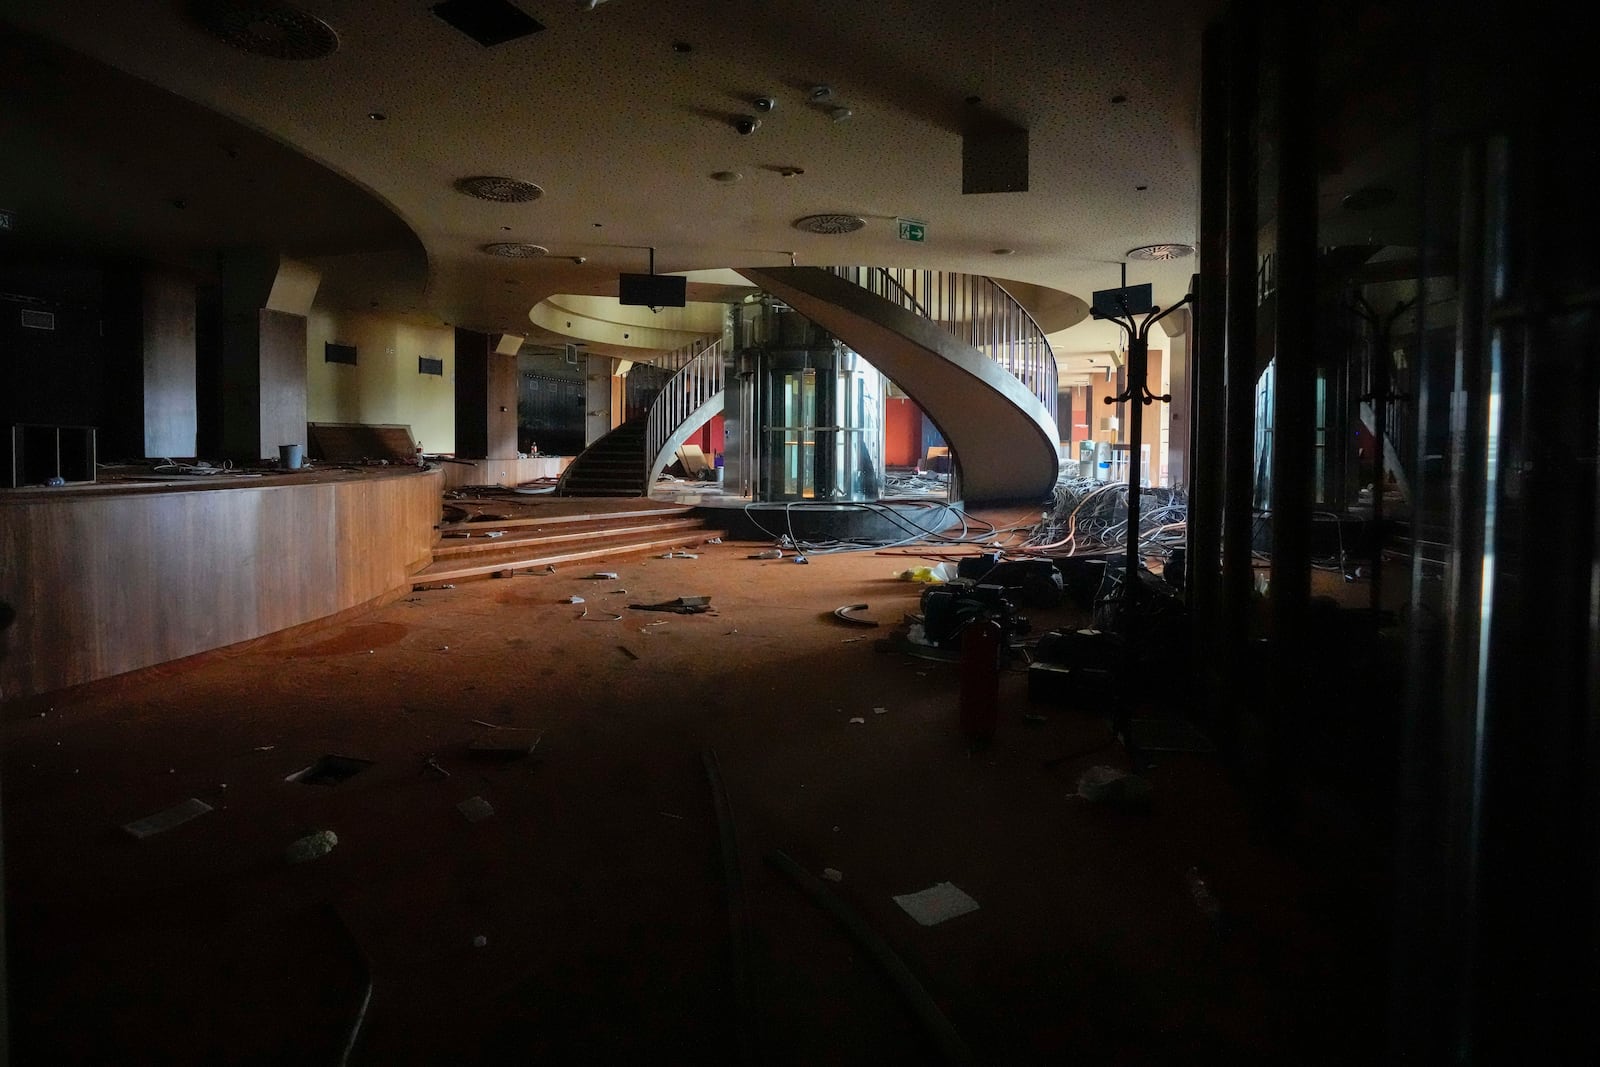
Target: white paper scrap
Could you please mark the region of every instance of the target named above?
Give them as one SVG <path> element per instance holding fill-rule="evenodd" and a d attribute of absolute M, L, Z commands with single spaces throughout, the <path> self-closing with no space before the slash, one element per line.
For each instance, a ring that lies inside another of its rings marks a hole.
<path fill-rule="evenodd" d="M 922 891 L 910 894 L 894 896 L 894 901 L 920 925 L 931 926 L 976 910 L 980 907 L 976 901 L 950 882 L 942 882 Z"/>
<path fill-rule="evenodd" d="M 213 811 L 212 806 L 196 798 L 190 799 L 156 814 L 125 824 L 123 828 L 135 838 L 143 839 L 176 827 L 198 816 Z"/>

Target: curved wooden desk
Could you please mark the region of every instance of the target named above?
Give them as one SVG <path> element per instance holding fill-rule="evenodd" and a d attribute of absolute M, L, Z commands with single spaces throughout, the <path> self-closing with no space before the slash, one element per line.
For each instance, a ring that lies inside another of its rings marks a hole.
<path fill-rule="evenodd" d="M 410 573 L 429 562 L 441 503 L 441 474 L 436 470 L 395 469 L 310 471 L 248 479 L 129 482 L 51 489 L 0 490 L 0 598 L 16 609 L 17 621 L 0 639 L 0 700 L 37 694 L 230 645 L 350 609 L 406 589 Z"/>

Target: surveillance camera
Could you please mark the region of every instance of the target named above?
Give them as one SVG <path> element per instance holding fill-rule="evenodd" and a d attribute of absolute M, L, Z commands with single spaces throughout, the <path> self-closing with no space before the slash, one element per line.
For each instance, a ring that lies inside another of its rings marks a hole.
<path fill-rule="evenodd" d="M 752 135 L 761 125 L 761 120 L 752 116 L 738 116 L 733 119 L 733 126 L 740 135 L 745 136 Z"/>
<path fill-rule="evenodd" d="M 777 102 L 775 98 L 768 96 L 764 96 L 755 99 L 752 104 L 758 112 L 769 113 L 776 107 Z"/>

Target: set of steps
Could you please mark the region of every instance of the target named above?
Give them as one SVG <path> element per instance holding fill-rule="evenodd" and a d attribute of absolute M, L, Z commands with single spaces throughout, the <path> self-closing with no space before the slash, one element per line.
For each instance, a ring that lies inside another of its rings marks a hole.
<path fill-rule="evenodd" d="M 705 519 L 691 508 L 668 504 L 637 510 L 607 509 L 604 501 L 596 501 L 593 507 L 562 515 L 442 524 L 432 563 L 411 575 L 416 585 L 506 574 L 514 571 L 651 551 L 660 552 L 696 545 L 723 532 L 707 528 Z"/>
<path fill-rule="evenodd" d="M 645 456 L 646 417 L 638 417 L 622 424 L 598 440 L 573 460 L 564 471 L 556 491 L 563 496 L 596 497 L 641 497 L 647 495 Z"/>

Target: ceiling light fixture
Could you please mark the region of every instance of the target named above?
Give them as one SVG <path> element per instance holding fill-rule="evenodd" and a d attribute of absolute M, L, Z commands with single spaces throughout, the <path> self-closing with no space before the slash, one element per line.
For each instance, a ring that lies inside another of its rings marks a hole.
<path fill-rule="evenodd" d="M 288 60 L 310 60 L 324 58 L 339 50 L 338 34 L 326 23 L 308 12 L 281 0 L 195 0 L 187 5 L 189 17 L 213 36 L 234 48 L 263 57 Z"/>
<path fill-rule="evenodd" d="M 862 216 L 847 214 L 814 214 L 797 219 L 793 224 L 795 228 L 808 233 L 826 235 L 840 235 L 859 231 L 866 225 L 866 221 Z"/>
<path fill-rule="evenodd" d="M 481 250 L 486 253 L 497 257 L 520 259 L 541 257 L 548 254 L 548 248 L 536 244 L 517 242 L 497 242 L 481 246 Z"/>
<path fill-rule="evenodd" d="M 1150 261 L 1168 261 L 1186 258 L 1194 254 L 1195 246 L 1182 243 L 1164 243 L 1143 246 L 1129 250 L 1126 254 L 1127 260 Z"/>
<path fill-rule="evenodd" d="M 462 193 L 482 200 L 501 203 L 517 203 L 530 202 L 543 196 L 542 188 L 531 182 L 504 176 L 479 175 L 460 178 L 454 184 L 454 188 Z"/>

